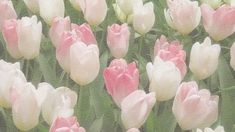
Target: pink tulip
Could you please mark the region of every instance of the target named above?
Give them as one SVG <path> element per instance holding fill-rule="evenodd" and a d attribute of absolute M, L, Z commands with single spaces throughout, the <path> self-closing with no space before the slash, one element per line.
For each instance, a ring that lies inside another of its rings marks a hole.
<path fill-rule="evenodd" d="M 49 35 L 53 45 L 56 47 L 60 44 L 60 39 L 64 31 L 70 31 L 71 27 L 70 18 L 68 17 L 65 18 L 61 17 L 58 17 L 54 18 L 50 29 L 49 31 Z"/>
<path fill-rule="evenodd" d="M 93 33 L 89 24 L 85 23 L 81 25 L 72 24 L 72 29 L 74 29 L 81 40 L 83 42 L 88 45 L 91 44 L 97 44 L 96 38 L 95 37 Z"/>
<path fill-rule="evenodd" d="M 174 100 L 173 107 L 172 109 L 175 116 L 178 122 L 182 129 L 187 130 L 199 128 L 202 128 L 210 126 L 217 120 L 218 114 L 218 102 L 219 98 L 217 95 L 211 96 L 210 92 L 206 89 L 198 90 L 198 86 L 196 82 L 184 82 L 186 83 L 182 83 L 178 90 Z"/>
<path fill-rule="evenodd" d="M 127 53 L 128 52 L 129 42 L 130 32 L 127 24 L 117 25 L 119 24 L 113 24 L 113 25 L 108 27 L 107 42 L 109 48 L 112 54 L 115 58 L 120 58 L 124 57 Z"/>
<path fill-rule="evenodd" d="M 13 6 L 12 1 L 8 0 L 0 0 L 0 31 L 2 27 L 2 23 L 3 24 L 5 20 L 12 19 L 16 19 L 17 17 L 17 15 Z"/>
<path fill-rule="evenodd" d="M 230 6 L 228 5 L 224 5 L 215 10 L 208 5 L 207 4 L 203 4 L 201 7 L 203 20 L 203 24 L 206 31 L 215 41 L 219 41 L 224 39 L 234 33 L 235 29 L 235 7 Z"/>
<path fill-rule="evenodd" d="M 161 36 L 160 39 L 157 40 L 155 44 L 154 50 L 154 54 L 155 56 L 159 56 L 162 60 L 166 61 L 170 61 L 174 63 L 179 70 L 180 69 L 182 80 L 187 72 L 187 66 L 185 62 L 186 58 L 186 52 L 183 50 L 181 45 L 180 42 L 176 41 L 168 42 L 166 37 L 165 36 Z"/>
<path fill-rule="evenodd" d="M 77 121 L 76 117 L 70 117 L 66 118 L 58 117 L 57 118 L 53 123 L 50 128 L 50 131 L 48 132 L 85 132 L 85 129 L 82 127 L 80 127 L 78 122 Z"/>
<path fill-rule="evenodd" d="M 111 62 L 111 64 L 104 70 L 103 74 L 106 86 L 108 92 L 112 97 L 116 104 L 120 107 L 120 105 L 123 99 L 138 88 L 139 82 L 139 73 L 135 63 L 134 62 L 129 64 L 123 59 L 116 59 Z"/>

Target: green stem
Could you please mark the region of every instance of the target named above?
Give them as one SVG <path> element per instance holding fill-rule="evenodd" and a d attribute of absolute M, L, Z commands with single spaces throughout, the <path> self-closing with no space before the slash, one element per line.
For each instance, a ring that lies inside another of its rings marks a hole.
<path fill-rule="evenodd" d="M 66 73 L 67 72 L 63 71 L 60 76 L 59 84 L 61 84 L 64 77 Z"/>
<path fill-rule="evenodd" d="M 139 55 L 142 55 L 142 51 L 145 43 L 144 44 L 145 40 L 145 36 L 144 35 L 140 37 L 140 43 L 139 41 L 138 51 Z"/>
<path fill-rule="evenodd" d="M 26 62 L 25 74 L 27 79 L 29 79 L 29 74 L 30 62 L 29 60 L 25 60 Z"/>

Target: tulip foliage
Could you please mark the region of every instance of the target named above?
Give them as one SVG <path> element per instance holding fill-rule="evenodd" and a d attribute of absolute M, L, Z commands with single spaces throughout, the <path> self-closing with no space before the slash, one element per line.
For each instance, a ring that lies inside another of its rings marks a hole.
<path fill-rule="evenodd" d="M 39 132 L 186 132 L 235 132 L 235 18 L 235 0 L 0 0 L 0 132 L 16 132 L 20 131 Z"/>

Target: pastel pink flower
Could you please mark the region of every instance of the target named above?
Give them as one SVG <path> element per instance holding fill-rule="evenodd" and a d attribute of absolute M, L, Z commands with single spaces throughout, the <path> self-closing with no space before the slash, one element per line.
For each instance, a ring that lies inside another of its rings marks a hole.
<path fill-rule="evenodd" d="M 173 107 L 172 109 L 177 121 L 181 127 L 182 129 L 187 130 L 199 128 L 202 128 L 210 126 L 217 120 L 218 114 L 218 104 L 219 96 L 215 95 L 213 96 L 212 97 L 210 92 L 206 89 L 198 90 L 198 86 L 196 82 L 192 81 L 193 82 L 188 82 L 182 83 L 178 90 L 174 100 Z"/>
<path fill-rule="evenodd" d="M 71 117 L 65 118 L 61 117 L 57 117 L 57 118 L 53 123 L 50 128 L 50 131 L 48 132 L 86 132 L 86 130 L 82 127 L 80 127 L 78 122 L 77 121 L 76 117 Z"/>
<path fill-rule="evenodd" d="M 213 8 L 206 4 L 203 4 L 201 7 L 202 14 L 203 20 L 203 24 L 206 31 L 215 41 L 219 41 L 224 39 L 234 33 L 235 29 L 235 7 L 234 7 L 227 5 L 223 5 L 217 9 L 215 11 Z"/>
<path fill-rule="evenodd" d="M 121 58 L 125 56 L 127 54 L 129 45 L 130 32 L 127 24 L 117 25 L 119 24 L 114 24 L 110 26 L 109 25 L 107 32 L 107 44 L 112 54 L 115 58 Z"/>
<path fill-rule="evenodd" d="M 123 99 L 138 88 L 139 82 L 139 73 L 135 63 L 133 62 L 129 64 L 123 59 L 114 59 L 109 66 L 110 67 L 105 68 L 103 75 L 108 93 L 111 95 L 116 104 L 120 107 L 120 105 Z"/>
<path fill-rule="evenodd" d="M 158 38 L 157 40 L 154 47 L 154 56 L 159 56 L 162 60 L 166 61 L 170 61 L 174 63 L 179 70 L 180 70 L 182 79 L 183 79 L 187 72 L 187 66 L 185 62 L 186 58 L 186 52 L 182 49 L 182 45 L 177 41 L 168 42 L 166 37 L 162 35 L 159 40 Z"/>
<path fill-rule="evenodd" d="M 59 46 L 60 42 L 60 39 L 64 31 L 69 31 L 71 30 L 71 26 L 70 19 L 69 17 L 62 18 L 64 17 L 57 17 L 53 19 L 51 27 L 49 31 L 49 35 L 53 45 L 56 47 Z"/>

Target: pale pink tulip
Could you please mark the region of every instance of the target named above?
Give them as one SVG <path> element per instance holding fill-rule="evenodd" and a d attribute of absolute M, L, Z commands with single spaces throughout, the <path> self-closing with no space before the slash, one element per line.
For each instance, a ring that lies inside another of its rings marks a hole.
<path fill-rule="evenodd" d="M 235 29 L 235 7 L 227 5 L 223 5 L 217 9 L 215 11 L 213 8 L 206 4 L 203 4 L 201 7 L 203 20 L 203 24 L 206 31 L 215 41 L 219 41 L 224 39 L 234 33 Z"/>
<path fill-rule="evenodd" d="M 125 56 L 127 54 L 129 45 L 130 32 L 127 24 L 117 25 L 119 24 L 113 24 L 113 25 L 108 27 L 107 33 L 107 44 L 112 54 L 115 58 L 121 58 Z"/>
<path fill-rule="evenodd" d="M 138 89 L 139 81 L 139 73 L 135 63 L 134 62 L 129 64 L 123 59 L 116 59 L 111 62 L 111 64 L 104 70 L 103 74 L 106 86 L 106 88 L 108 92 L 112 97 L 116 104 L 120 107 L 122 100 L 127 96 L 134 91 Z"/>
<path fill-rule="evenodd" d="M 198 90 L 198 86 L 196 82 L 184 82 L 186 83 L 182 83 L 177 92 L 176 96 L 174 100 L 173 107 L 172 109 L 177 121 L 182 129 L 187 130 L 199 128 L 203 128 L 209 126 L 210 126 L 217 120 L 218 114 L 218 102 L 219 98 L 217 95 L 211 96 L 211 93 L 206 89 Z"/>
<path fill-rule="evenodd" d="M 80 127 L 78 122 L 77 121 L 76 117 L 71 117 L 65 118 L 61 117 L 57 117 L 57 118 L 53 123 L 50 128 L 49 132 L 85 132 L 85 129 L 82 127 Z"/>
<path fill-rule="evenodd" d="M 53 19 L 51 27 L 49 31 L 49 35 L 53 45 L 56 47 L 60 44 L 60 40 L 62 35 L 64 31 L 69 31 L 71 30 L 71 26 L 70 19 L 69 17 L 64 18 L 62 17 L 57 17 Z"/>
<path fill-rule="evenodd" d="M 91 44 L 97 44 L 96 38 L 95 37 L 93 33 L 89 24 L 85 23 L 81 25 L 72 24 L 72 29 L 75 30 L 78 36 L 82 42 L 88 45 Z"/>
<path fill-rule="evenodd" d="M 127 132 L 140 132 L 139 129 L 135 128 L 130 128 L 132 129 L 128 129 Z"/>
<path fill-rule="evenodd" d="M 182 45 L 177 41 L 168 42 L 166 37 L 162 35 L 159 40 L 158 38 L 155 44 L 154 51 L 154 56 L 159 56 L 162 60 L 166 61 L 170 61 L 174 63 L 179 70 L 180 69 L 182 80 L 187 72 L 187 66 L 185 62 L 186 58 L 186 52 L 182 49 Z"/>

